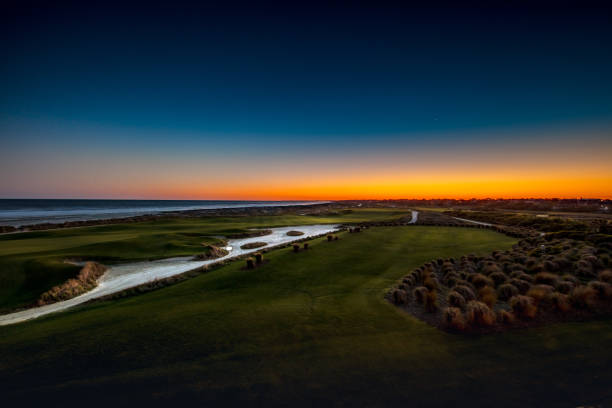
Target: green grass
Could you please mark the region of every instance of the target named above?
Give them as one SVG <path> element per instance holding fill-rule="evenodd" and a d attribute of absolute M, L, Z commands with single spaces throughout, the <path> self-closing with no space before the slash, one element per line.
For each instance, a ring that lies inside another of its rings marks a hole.
<path fill-rule="evenodd" d="M 406 211 L 381 209 L 363 209 L 345 213 L 340 212 L 322 216 L 303 216 L 295 215 L 259 217 L 233 217 L 171 218 L 149 222 L 122 224 L 0 235 L 0 312 L 27 305 L 34 302 L 45 291 L 77 275 L 79 267 L 62 262 L 67 258 L 81 258 L 111 263 L 193 255 L 204 251 L 202 243 L 217 243 L 217 239 L 210 236 L 242 232 L 249 228 L 325 223 L 359 222 L 369 220 L 388 220 L 404 216 Z"/>
<path fill-rule="evenodd" d="M 269 263 L 253 271 L 241 270 L 242 263 L 233 263 L 165 289 L 130 298 L 89 305 L 27 323 L 0 328 L 0 381 L 6 401 L 78 402 L 89 406 L 114 404 L 120 394 L 121 403 L 160 404 L 170 399 L 216 405 L 381 406 L 571 406 L 610 403 L 612 322 L 608 320 L 565 324 L 477 337 L 446 334 L 415 319 L 382 299 L 388 288 L 411 269 L 430 259 L 508 248 L 514 240 L 488 230 L 415 226 L 405 227 L 373 228 L 359 234 L 342 234 L 339 241 L 316 240 L 309 251 L 294 254 L 289 247 L 266 254 Z"/>

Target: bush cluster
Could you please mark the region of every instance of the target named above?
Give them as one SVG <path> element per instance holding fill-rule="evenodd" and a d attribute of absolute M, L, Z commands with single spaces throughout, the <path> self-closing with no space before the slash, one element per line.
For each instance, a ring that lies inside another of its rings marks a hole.
<path fill-rule="evenodd" d="M 487 328 L 493 326 L 511 326 L 536 319 L 542 321 L 548 318 L 570 318 L 577 315 L 608 313 L 612 311 L 612 271 L 610 263 L 612 256 L 612 245 L 606 242 L 595 245 L 591 242 L 564 238 L 555 240 L 537 233 L 522 239 L 509 250 L 493 252 L 487 256 L 466 255 L 458 259 L 436 259 L 418 267 L 405 276 L 393 291 L 391 298 L 394 303 L 409 306 L 412 312 L 426 316 L 437 316 L 437 320 L 427 317 L 427 322 L 438 321 L 441 326 L 450 330 L 466 330 Z"/>

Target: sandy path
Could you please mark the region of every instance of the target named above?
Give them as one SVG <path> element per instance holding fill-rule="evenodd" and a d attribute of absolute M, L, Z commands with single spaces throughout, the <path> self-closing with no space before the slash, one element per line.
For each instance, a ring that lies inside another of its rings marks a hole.
<path fill-rule="evenodd" d="M 418 211 L 412 210 L 412 218 L 409 224 L 415 224 L 417 222 L 418 218 Z"/>
<path fill-rule="evenodd" d="M 467 219 L 456 217 L 452 217 L 454 218 L 461 221 L 472 223 L 485 226 L 492 226 L 493 224 L 482 222 Z"/>
<path fill-rule="evenodd" d="M 294 241 L 325 234 L 337 230 L 338 225 L 310 225 L 306 226 L 297 226 L 273 228 L 271 234 L 264 236 L 229 240 L 227 250 L 231 251 L 227 255 L 218 259 L 194 261 L 191 257 L 172 258 L 155 261 L 124 264 L 110 267 L 100 279 L 98 286 L 85 294 L 68 300 L 0 316 L 0 326 L 17 323 L 64 310 L 94 299 L 114 293 L 155 280 L 169 277 L 228 259 L 233 258 L 263 249 L 286 244 Z M 268 246 L 252 249 L 241 249 L 240 246 L 251 242 L 266 242 Z M 289 230 L 303 231 L 304 235 L 295 237 L 286 235 Z"/>

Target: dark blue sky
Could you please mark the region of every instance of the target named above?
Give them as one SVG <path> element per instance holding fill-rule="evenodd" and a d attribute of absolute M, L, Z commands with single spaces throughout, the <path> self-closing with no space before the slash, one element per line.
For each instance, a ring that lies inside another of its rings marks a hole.
<path fill-rule="evenodd" d="M 218 163 L 234 163 L 252 155 L 286 156 L 307 164 L 309 151 L 332 156 L 351 152 L 383 151 L 414 156 L 414 143 L 451 155 L 453 147 L 493 140 L 503 143 L 527 139 L 541 146 L 555 140 L 555 133 L 573 142 L 586 136 L 593 149 L 612 137 L 612 16 L 604 2 L 506 2 L 433 4 L 426 8 L 405 7 L 319 6 L 307 1 L 302 6 L 255 3 L 207 2 L 205 6 L 150 2 L 140 6 L 90 2 L 40 4 L 14 1 L 4 5 L 0 19 L 0 36 L 3 58 L 0 68 L 0 138 L 3 147 L 0 158 L 3 174 L 32 173 L 0 184 L 0 195 L 33 194 L 40 188 L 29 182 L 40 173 L 53 175 L 59 189 L 67 156 L 103 155 L 109 159 L 123 156 L 156 163 L 157 158 L 192 156 Z M 16 158 L 29 156 L 28 168 Z M 175 162 L 162 164 L 177 169 Z"/>
<path fill-rule="evenodd" d="M 374 134 L 447 130 L 609 120 L 612 116 L 612 24 L 609 11 L 595 7 L 543 5 L 537 7 L 409 8 L 249 7 L 220 2 L 221 6 L 176 8 L 160 6 L 126 7 L 63 6 L 40 8 L 16 7 L 3 15 L 2 46 L 5 55 L 1 70 L 2 94 L 1 115 L 7 119 L 48 118 L 119 126 L 262 134 Z"/>

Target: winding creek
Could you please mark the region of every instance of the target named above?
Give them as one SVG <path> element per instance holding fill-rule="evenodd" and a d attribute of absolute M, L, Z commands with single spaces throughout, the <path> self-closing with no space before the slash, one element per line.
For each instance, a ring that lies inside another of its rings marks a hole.
<path fill-rule="evenodd" d="M 208 260 L 195 260 L 191 257 L 170 258 L 154 261 L 123 264 L 111 266 L 100 279 L 98 286 L 86 293 L 71 299 L 39 307 L 24 310 L 0 316 L 0 326 L 22 322 L 52 313 L 61 311 L 92 300 L 159 279 L 166 278 L 229 259 L 238 257 L 249 253 L 256 252 L 263 248 L 247 249 L 242 249 L 241 246 L 253 242 L 263 242 L 267 244 L 263 249 L 284 245 L 299 240 L 323 235 L 337 230 L 340 225 L 306 225 L 275 228 L 270 228 L 273 233 L 263 236 L 253 237 L 229 240 L 227 248 L 229 254 L 219 258 Z M 292 230 L 301 231 L 304 235 L 296 236 L 290 236 L 286 233 Z M 415 216 L 413 212 L 413 221 Z"/>

